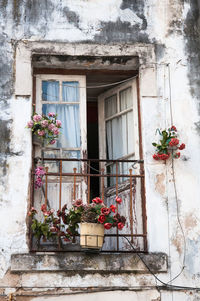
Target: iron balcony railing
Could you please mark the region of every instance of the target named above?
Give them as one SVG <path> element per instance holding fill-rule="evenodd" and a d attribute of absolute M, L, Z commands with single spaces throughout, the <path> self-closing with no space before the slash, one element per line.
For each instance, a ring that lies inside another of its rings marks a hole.
<path fill-rule="evenodd" d="M 61 210 L 62 206 L 67 202 L 67 206 L 70 207 L 74 199 L 81 198 L 86 203 L 90 203 L 93 197 L 100 196 L 107 206 L 114 201 L 116 196 L 120 196 L 124 202 L 119 207 L 119 212 L 126 217 L 126 225 L 122 231 L 119 231 L 114 228 L 105 232 L 105 241 L 101 252 L 147 252 L 147 234 L 146 215 L 145 192 L 145 181 L 143 164 L 143 160 L 124 160 L 84 159 L 45 158 L 40 161 L 45 165 L 46 173 L 43 185 L 41 189 L 36 191 L 34 188 L 34 178 L 35 180 L 34 167 L 32 173 L 31 198 L 30 206 L 39 209 L 43 202 L 49 207 Z M 30 247 L 31 251 L 59 251 L 80 251 L 79 241 L 79 237 L 76 238 L 76 242 L 70 243 L 66 243 L 61 240 L 57 242 L 53 241 L 41 242 L 37 244 L 30 230 Z M 125 238 L 125 237 L 132 243 L 132 248 Z"/>

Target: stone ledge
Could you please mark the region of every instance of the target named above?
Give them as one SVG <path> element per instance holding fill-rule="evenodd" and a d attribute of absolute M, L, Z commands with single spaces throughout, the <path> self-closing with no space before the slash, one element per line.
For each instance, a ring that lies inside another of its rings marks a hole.
<path fill-rule="evenodd" d="M 105 272 L 109 273 L 113 272 L 115 273 L 124 272 L 128 272 L 149 273 L 148 269 L 146 268 L 144 264 L 138 256 L 134 253 L 116 253 L 108 254 L 110 253 L 91 254 L 87 254 L 80 252 L 75 253 L 70 252 L 66 253 L 42 254 L 40 253 L 12 254 L 11 261 L 11 272 L 45 272 L 49 271 L 53 272 L 57 271 L 92 272 Z M 149 253 L 147 254 L 140 254 L 145 262 L 153 272 L 167 272 L 167 255 L 163 253 Z"/>

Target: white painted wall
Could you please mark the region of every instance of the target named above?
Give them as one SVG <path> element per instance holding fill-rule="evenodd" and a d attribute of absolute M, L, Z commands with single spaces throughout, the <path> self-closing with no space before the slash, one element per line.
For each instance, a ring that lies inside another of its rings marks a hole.
<path fill-rule="evenodd" d="M 163 57 L 152 58 L 144 63 L 140 50 L 146 53 L 152 53 L 152 47 L 140 44 L 135 48 L 142 61 L 140 73 L 142 81 L 141 95 L 143 140 L 146 180 L 146 191 L 149 252 L 166 252 L 169 257 L 169 273 L 158 275 L 162 280 L 167 282 L 174 278 L 181 270 L 185 255 L 185 268 L 183 273 L 172 283 L 178 285 L 200 286 L 199 271 L 200 262 L 198 252 L 200 245 L 200 204 L 199 200 L 200 190 L 200 161 L 199 156 L 200 138 L 196 130 L 195 124 L 199 119 L 197 104 L 197 98 L 191 95 L 188 73 L 189 59 L 185 50 L 185 40 L 183 35 L 183 27 L 179 29 L 182 33 L 175 31 L 169 35 L 170 21 L 174 18 L 184 20 L 190 8 L 186 2 L 183 6 L 178 0 L 173 2 L 155 0 L 147 0 L 145 4 L 144 14 L 147 20 L 147 28 L 145 32 L 152 43 L 164 45 Z M 10 254 L 17 252 L 28 252 L 26 219 L 27 205 L 29 197 L 29 185 L 31 161 L 31 136 L 25 126 L 31 115 L 31 97 L 32 93 L 31 76 L 31 53 L 36 49 L 48 49 L 48 53 L 54 53 L 74 55 L 78 53 L 83 55 L 89 52 L 89 46 L 77 44 L 65 44 L 84 41 L 95 42 L 95 38 L 102 30 L 102 22 L 128 22 L 132 25 L 137 24 L 142 33 L 142 20 L 131 9 L 121 9 L 122 1 L 79 0 L 75 1 L 63 0 L 58 4 L 46 26 L 44 19 L 40 19 L 40 26 L 45 26 L 47 31 L 30 25 L 30 33 L 28 37 L 25 33 L 27 24 L 20 23 L 15 29 L 11 16 L 0 22 L 5 36 L 15 40 L 25 39 L 23 46 L 17 48 L 17 57 L 13 69 L 14 81 L 16 79 L 15 94 L 7 100 L 8 105 L 0 114 L 2 120 L 13 120 L 10 126 L 11 132 L 11 142 L 10 146 L 12 153 L 23 152 L 20 156 L 12 155 L 7 157 L 6 175 L 2 172 L 2 183 L 0 187 L 0 277 L 2 282 L 1 287 L 20 285 L 40 287 L 42 275 L 33 274 L 18 276 L 7 277 L 10 265 Z M 174 124 L 180 132 L 180 138 L 186 145 L 186 149 L 181 153 L 185 156 L 174 162 L 175 176 L 178 200 L 176 202 L 172 173 L 172 167 L 170 159 L 166 165 L 152 160 L 153 148 L 152 144 L 156 128 L 164 128 L 172 125 L 172 118 Z M 141 277 L 146 285 L 154 286 L 155 282 L 151 276 L 114 275 L 104 279 L 101 275 L 75 276 L 68 278 L 64 275 L 55 275 L 54 282 L 51 274 L 45 274 L 45 281 L 50 286 L 55 287 L 55 282 L 68 287 L 103 286 L 107 284 L 117 286 L 124 285 L 141 287 Z M 95 44 L 92 49 L 94 55 L 111 54 L 116 55 L 132 53 L 134 47 L 129 47 L 124 40 L 115 48 Z M 66 6 L 79 17 L 79 29 L 71 22 L 67 22 L 62 12 Z M 181 224 L 185 235 L 186 245 L 185 252 L 183 237 L 177 218 L 177 204 Z M 175 300 L 194 300 L 184 292 L 179 298 L 175 292 Z M 170 68 L 171 80 L 171 105 L 173 116 L 170 115 L 169 64 Z M 8 1 L 6 8 L 7 15 L 12 9 L 14 1 Z M 162 293 L 162 300 L 171 300 L 172 293 Z M 152 83 L 152 72 L 155 72 L 157 81 Z M 142 300 L 149 300 L 145 292 L 141 292 L 144 296 Z M 26 15 L 22 6 L 21 15 Z M 155 292 L 155 299 L 160 297 Z M 136 299 L 137 293 L 132 293 Z M 14 49 L 10 56 L 15 54 Z M 82 295 L 83 301 L 86 296 Z M 119 292 L 117 299 L 121 296 Z M 106 281 L 112 278 L 111 282 Z"/>

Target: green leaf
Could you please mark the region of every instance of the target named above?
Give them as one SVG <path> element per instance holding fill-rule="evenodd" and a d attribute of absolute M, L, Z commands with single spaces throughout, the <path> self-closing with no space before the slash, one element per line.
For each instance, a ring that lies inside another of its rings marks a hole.
<path fill-rule="evenodd" d="M 156 143 L 152 143 L 152 145 L 156 147 L 158 145 Z"/>

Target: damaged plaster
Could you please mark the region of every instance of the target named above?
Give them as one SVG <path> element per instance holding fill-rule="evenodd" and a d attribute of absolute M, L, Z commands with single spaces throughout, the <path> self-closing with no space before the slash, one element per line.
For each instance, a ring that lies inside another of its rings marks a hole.
<path fill-rule="evenodd" d="M 184 153 L 188 160 L 181 159 L 174 162 L 180 216 L 186 238 L 186 259 L 184 272 L 173 283 L 177 285 L 198 285 L 200 279 L 198 250 L 200 246 L 200 232 L 198 216 L 200 215 L 199 201 L 200 165 L 199 155 L 200 143 L 199 139 L 200 91 L 200 75 L 199 1 L 119 0 L 1 0 L 0 5 L 0 47 L 1 51 L 0 64 L 0 169 L 0 287 L 3 296 L 20 287 L 22 295 L 28 292 L 40 290 L 40 285 L 44 286 L 40 296 L 37 300 L 44 299 L 43 294 L 48 291 L 46 283 L 53 287 L 57 287 L 61 296 L 62 290 L 58 287 L 63 285 L 66 289 L 81 287 L 132 287 L 133 292 L 111 292 L 115 299 L 125 295 L 132 300 L 171 300 L 172 294 L 166 291 L 158 292 L 152 275 L 137 275 L 131 272 L 103 275 L 98 273 L 83 275 L 83 271 L 78 271 L 76 275 L 67 275 L 63 272 L 58 273 L 33 271 L 28 269 L 15 274 L 11 270 L 11 255 L 15 253 L 28 253 L 26 216 L 29 193 L 31 162 L 31 135 L 25 129 L 26 123 L 30 118 L 32 107 L 32 57 L 34 53 L 35 64 L 52 64 L 56 67 L 62 65 L 61 57 L 67 55 L 76 57 L 89 56 L 131 57 L 136 55 L 139 59 L 137 65 L 141 81 L 141 117 L 145 170 L 148 241 L 149 251 L 154 253 L 165 252 L 169 257 L 168 272 L 158 274 L 161 280 L 166 282 L 170 281 L 170 277 L 179 273 L 182 262 L 183 250 L 183 239 L 177 226 L 177 215 L 175 195 L 170 163 L 164 164 L 152 160 L 154 134 L 156 128 L 164 128 L 170 126 L 172 117 L 175 124 L 181 133 L 181 139 L 187 144 Z M 199 300 L 198 293 L 176 292 L 174 301 Z M 97 298 L 109 297 L 107 293 L 90 295 Z M 171 97 L 173 117 L 170 116 L 170 96 Z M 124 59 L 125 65 L 129 66 L 131 61 Z M 81 298 L 89 297 L 81 292 Z M 24 48 L 17 47 L 24 42 Z M 143 289 L 148 287 L 152 288 L 148 291 Z M 153 259 L 151 267 L 156 263 Z M 76 296 L 69 298 L 76 300 Z M 43 256 L 38 265 L 43 261 Z"/>

